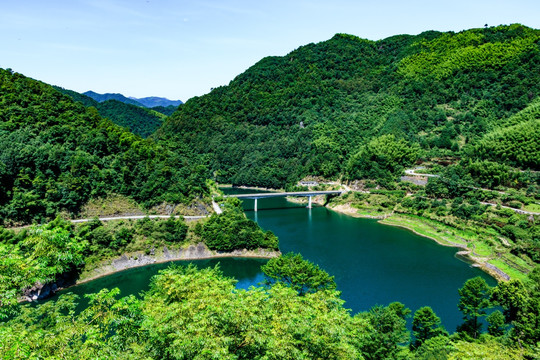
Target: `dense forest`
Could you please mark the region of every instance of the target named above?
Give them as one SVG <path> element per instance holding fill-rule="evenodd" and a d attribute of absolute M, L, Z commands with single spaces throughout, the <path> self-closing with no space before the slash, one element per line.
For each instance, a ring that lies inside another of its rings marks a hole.
<path fill-rule="evenodd" d="M 197 153 L 207 155 L 210 173 L 217 181 L 242 185 L 254 185 L 278 188 L 295 182 L 306 175 L 316 175 L 328 178 L 351 177 L 386 178 L 399 175 L 401 169 L 419 159 L 445 156 L 470 158 L 474 160 L 493 159 L 518 168 L 538 170 L 540 145 L 538 136 L 539 115 L 532 108 L 526 116 L 512 116 L 529 106 L 537 109 L 537 98 L 540 93 L 540 31 L 516 24 L 512 25 L 469 30 L 458 33 L 425 32 L 417 36 L 401 35 L 378 41 L 371 41 L 340 33 L 328 41 L 303 46 L 285 56 L 265 58 L 231 81 L 229 85 L 217 88 L 207 95 L 190 99 L 160 128 L 154 138 L 173 147 L 185 143 Z M 355 159 L 364 158 L 370 144 L 389 142 L 390 137 L 399 143 L 417 146 L 419 151 L 382 164 L 369 164 L 367 173 Z M 492 141 L 505 137 L 503 142 Z"/>
<path fill-rule="evenodd" d="M 43 299 L 52 294 L 58 288 L 73 284 L 83 272 L 87 273 L 103 264 L 104 260 L 120 257 L 124 253 L 154 254 L 164 248 L 171 249 L 181 249 L 191 245 L 204 244 L 209 250 L 222 251 L 267 249 L 278 250 L 278 239 L 272 232 L 263 230 L 253 221 L 246 218 L 238 204 L 229 204 L 221 215 L 214 214 L 206 220 L 189 225 L 181 218 L 151 219 L 147 217 L 137 220 L 124 220 L 105 223 L 96 218 L 88 222 L 76 225 L 59 217 L 49 223 L 13 230 L 0 227 L 0 320 L 17 310 L 17 302 L 21 299 L 29 300 Z"/>
<path fill-rule="evenodd" d="M 88 108 L 57 91 L 53 87 L 9 70 L 0 70 L 0 223 L 7 224 L 27 223 L 54 219 L 58 213 L 77 214 L 83 205 L 93 198 L 104 197 L 114 193 L 127 196 L 148 207 L 165 202 L 174 203 L 190 203 L 194 198 L 208 195 L 204 166 L 187 155 L 182 155 L 138 136 L 100 116 L 95 108 Z"/>
<path fill-rule="evenodd" d="M 140 104 L 136 104 L 119 100 L 114 98 L 98 101 L 87 95 L 78 93 L 74 91 L 65 89 L 60 87 L 54 86 L 55 89 L 88 107 L 92 106 L 97 109 L 99 114 L 103 117 L 107 118 L 117 125 L 124 127 L 128 129 L 135 134 L 145 138 L 152 134 L 156 129 L 160 127 L 164 119 L 172 114 L 177 108 L 173 106 L 165 107 L 158 107 L 149 109 Z"/>
<path fill-rule="evenodd" d="M 63 295 L 59 300 L 38 306 L 20 306 L 11 319 L 0 323 L 0 349 L 5 359 L 50 358 L 107 359 L 406 359 L 534 359 L 540 337 L 540 272 L 535 270 L 525 282 L 516 280 L 491 288 L 479 277 L 468 280 L 459 291 L 460 299 L 457 305 L 463 314 L 463 324 L 451 336 L 441 324 L 440 319 L 428 305 L 413 313 L 401 303 L 395 302 L 385 306 L 378 305 L 366 312 L 351 315 L 340 298 L 332 278 L 322 270 L 297 255 L 289 254 L 282 258 L 271 260 L 264 269 L 269 285 L 242 290 L 235 289 L 235 280 L 223 276 L 218 268 L 198 270 L 193 266 L 168 268 L 153 278 L 150 289 L 140 297 L 132 295 L 120 299 L 118 289 L 104 289 L 98 293 L 88 295 L 89 306 L 81 312 L 76 311 L 77 298 L 73 295 Z M 406 326 L 412 316 L 412 337 Z"/>

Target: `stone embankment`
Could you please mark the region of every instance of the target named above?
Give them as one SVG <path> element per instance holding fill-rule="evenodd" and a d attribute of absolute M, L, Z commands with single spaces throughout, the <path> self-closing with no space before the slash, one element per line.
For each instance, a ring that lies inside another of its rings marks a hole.
<path fill-rule="evenodd" d="M 136 253 L 124 254 L 118 258 L 106 261 L 96 268 L 83 274 L 80 279 L 76 280 L 75 274 L 64 274 L 59 277 L 56 282 L 43 284 L 37 283 L 31 287 L 23 290 L 21 301 L 33 301 L 45 299 L 53 295 L 57 291 L 70 286 L 87 282 L 94 280 L 98 278 L 131 268 L 144 266 L 158 263 L 162 263 L 181 260 L 198 260 L 229 257 L 258 258 L 267 259 L 280 256 L 281 252 L 267 249 L 259 249 L 251 250 L 243 249 L 226 252 L 213 251 L 208 249 L 202 242 L 182 249 L 169 249 L 165 246 L 159 251 L 153 250 L 148 254 L 141 251 Z"/>
<path fill-rule="evenodd" d="M 182 249 L 169 249 L 165 246 L 159 251 L 154 250 L 147 254 L 140 252 L 125 254 L 118 258 L 105 262 L 95 269 L 83 275 L 77 282 L 78 284 L 90 281 L 100 277 L 131 268 L 144 266 L 152 264 L 159 263 L 182 260 L 199 260 L 217 258 L 233 257 L 254 258 L 269 258 L 278 257 L 281 253 L 277 251 L 266 249 L 261 249 L 251 250 L 243 249 L 226 252 L 213 251 L 208 249 L 202 242 Z"/>

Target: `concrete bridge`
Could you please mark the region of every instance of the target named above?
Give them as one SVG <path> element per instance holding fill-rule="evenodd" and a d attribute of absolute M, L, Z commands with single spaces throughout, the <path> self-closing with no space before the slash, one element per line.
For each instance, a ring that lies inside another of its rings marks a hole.
<path fill-rule="evenodd" d="M 285 197 L 289 196 L 304 197 L 309 197 L 308 209 L 312 207 L 312 197 L 319 195 L 340 195 L 345 191 L 339 190 L 332 190 L 330 191 L 314 191 L 292 192 L 279 192 L 265 193 L 243 194 L 236 194 L 226 195 L 223 197 L 233 197 L 241 199 L 254 199 L 254 211 L 257 211 L 257 199 L 276 197 Z"/>

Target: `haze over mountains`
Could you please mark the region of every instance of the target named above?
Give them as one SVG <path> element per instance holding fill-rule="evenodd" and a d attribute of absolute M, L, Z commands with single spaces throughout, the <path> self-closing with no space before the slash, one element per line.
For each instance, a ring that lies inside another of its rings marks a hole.
<path fill-rule="evenodd" d="M 146 106 L 132 99 L 127 98 L 121 94 L 99 94 L 90 91 L 83 94 L 70 90 L 55 86 L 54 88 L 86 106 L 91 106 L 96 108 L 101 116 L 108 118 L 116 124 L 127 128 L 132 132 L 144 138 L 148 137 L 151 134 L 160 126 L 165 118 L 173 113 L 178 106 L 170 103 L 182 103 L 179 101 L 171 101 L 167 99 L 152 97 L 143 99 L 147 105 L 158 104 L 164 105 Z"/>
<path fill-rule="evenodd" d="M 85 95 L 90 97 L 95 100 L 99 102 L 103 102 L 109 100 L 116 100 L 128 104 L 150 108 L 160 106 L 164 107 L 171 106 L 180 106 L 183 102 L 179 100 L 170 100 L 165 98 L 159 97 L 146 97 L 142 98 L 128 97 L 118 93 L 110 93 L 100 94 L 92 91 L 88 91 L 83 93 Z"/>

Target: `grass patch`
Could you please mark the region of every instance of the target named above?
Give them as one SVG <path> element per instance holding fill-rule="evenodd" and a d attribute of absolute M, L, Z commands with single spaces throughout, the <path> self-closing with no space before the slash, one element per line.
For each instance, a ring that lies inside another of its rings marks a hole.
<path fill-rule="evenodd" d="M 431 238 L 444 245 L 453 246 L 465 246 L 468 244 L 452 234 L 449 227 L 443 224 L 434 221 L 419 217 L 400 214 L 401 215 L 395 215 L 379 222 L 384 224 L 403 227 L 413 231 L 417 234 Z"/>
<path fill-rule="evenodd" d="M 532 212 L 535 212 L 540 213 L 540 204 L 535 203 L 531 203 L 529 204 L 524 206 L 524 210 Z"/>
<path fill-rule="evenodd" d="M 505 273 L 510 276 L 511 279 L 518 279 L 523 281 L 526 277 L 526 274 L 525 274 L 510 266 L 506 263 L 503 261 L 499 259 L 493 259 L 487 262 L 493 265 Z"/>
<path fill-rule="evenodd" d="M 117 194 L 110 194 L 105 198 L 91 199 L 82 209 L 80 215 L 81 218 L 90 218 L 102 216 L 136 215 L 143 215 L 144 213 L 141 207 L 133 200 L 125 196 Z"/>
<path fill-rule="evenodd" d="M 474 247 L 474 253 L 479 256 L 484 257 L 489 257 L 493 255 L 493 249 L 487 244 L 481 241 L 476 241 L 473 243 Z"/>

